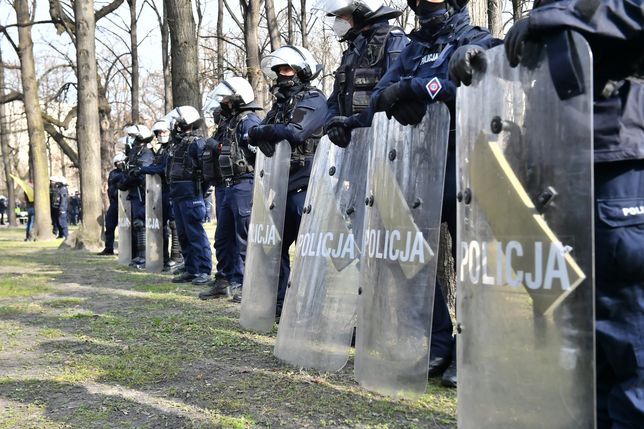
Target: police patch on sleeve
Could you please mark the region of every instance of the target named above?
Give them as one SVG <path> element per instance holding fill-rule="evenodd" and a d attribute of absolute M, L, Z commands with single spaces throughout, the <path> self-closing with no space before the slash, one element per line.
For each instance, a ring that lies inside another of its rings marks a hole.
<path fill-rule="evenodd" d="M 432 100 L 436 99 L 435 98 L 442 89 L 442 86 L 439 79 L 436 77 L 434 77 L 427 83 L 426 88 Z"/>

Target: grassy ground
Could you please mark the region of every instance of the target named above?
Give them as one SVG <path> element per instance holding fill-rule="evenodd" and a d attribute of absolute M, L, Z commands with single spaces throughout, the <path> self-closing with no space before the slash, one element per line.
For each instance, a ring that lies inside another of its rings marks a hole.
<path fill-rule="evenodd" d="M 193 286 L 169 284 L 169 277 L 141 272 L 117 265 L 114 258 L 104 258 L 81 252 L 55 250 L 60 241 L 23 243 L 24 230 L 2 228 L 0 234 L 0 428 L 218 428 L 281 427 L 435 428 L 455 427 L 456 391 L 442 388 L 433 380 L 419 401 L 395 401 L 361 390 L 354 380 L 352 362 L 341 372 L 332 374 L 299 370 L 280 363 L 272 354 L 276 330 L 267 336 L 245 332 L 238 324 L 239 306 L 226 300 L 202 302 L 195 298 L 200 289 Z"/>

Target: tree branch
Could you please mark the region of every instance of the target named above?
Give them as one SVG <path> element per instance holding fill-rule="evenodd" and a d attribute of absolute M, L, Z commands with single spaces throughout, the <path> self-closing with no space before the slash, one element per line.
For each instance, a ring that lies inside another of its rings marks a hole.
<path fill-rule="evenodd" d="M 99 11 L 95 12 L 95 20 L 98 22 L 100 19 L 113 12 L 122 4 L 124 0 L 113 0 L 113 1 L 99 10 Z"/>

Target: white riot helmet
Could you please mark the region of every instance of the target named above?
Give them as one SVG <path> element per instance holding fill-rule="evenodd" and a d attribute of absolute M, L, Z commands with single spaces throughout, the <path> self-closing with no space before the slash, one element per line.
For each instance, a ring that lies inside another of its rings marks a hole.
<path fill-rule="evenodd" d="M 170 128 L 168 122 L 162 119 L 155 122 L 152 127 L 152 131 L 154 134 L 157 140 L 160 144 L 165 144 L 169 142 L 170 138 Z"/>
<path fill-rule="evenodd" d="M 173 123 L 175 128 L 176 127 L 182 131 L 197 128 L 201 125 L 202 119 L 197 109 L 191 106 L 181 106 L 174 109 L 164 117 L 164 120 L 168 119 L 169 123 Z"/>
<path fill-rule="evenodd" d="M 59 179 L 58 183 L 63 184 L 61 185 L 67 186 L 68 183 L 66 178 L 64 176 L 60 176 L 58 177 Z"/>
<path fill-rule="evenodd" d="M 208 94 L 203 110 L 204 114 L 210 116 L 219 108 L 221 107 L 221 103 L 225 98 L 230 97 L 233 102 L 233 108 L 239 110 L 258 110 L 262 108 L 255 102 L 255 96 L 252 87 L 248 81 L 241 77 L 232 77 L 222 81 Z"/>
<path fill-rule="evenodd" d="M 143 125 L 136 124 L 127 126 L 123 129 L 129 136 L 134 138 L 137 142 L 148 143 L 152 140 L 154 136 L 147 126 Z"/>
<path fill-rule="evenodd" d="M 49 181 L 55 183 L 60 183 L 60 176 L 55 175 L 51 175 L 53 176 L 50 176 Z"/>
<path fill-rule="evenodd" d="M 318 0 L 315 4 L 314 8 L 324 11 L 329 16 L 336 17 L 333 25 L 333 29 L 335 33 L 341 40 L 345 40 L 349 34 L 350 30 L 358 31 L 371 22 L 376 20 L 391 19 L 395 18 L 401 15 L 402 11 L 386 6 L 382 0 Z M 345 18 L 351 17 L 353 22 L 353 28 L 349 22 Z"/>
<path fill-rule="evenodd" d="M 117 152 L 113 158 L 113 164 L 115 165 L 121 162 L 125 162 L 126 158 L 126 156 L 124 152 Z"/>
<path fill-rule="evenodd" d="M 286 45 L 274 51 L 262 59 L 261 64 L 261 69 L 268 78 L 273 80 L 277 79 L 277 73 L 279 66 L 289 66 L 296 71 L 296 76 L 303 82 L 308 82 L 316 78 L 321 72 L 323 68 L 321 64 L 317 62 L 311 53 L 307 49 L 300 46 Z"/>

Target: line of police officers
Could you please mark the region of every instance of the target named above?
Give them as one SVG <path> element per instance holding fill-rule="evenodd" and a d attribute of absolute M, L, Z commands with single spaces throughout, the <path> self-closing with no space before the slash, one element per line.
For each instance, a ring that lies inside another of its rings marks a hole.
<path fill-rule="evenodd" d="M 339 147 L 350 145 L 352 129 L 370 126 L 374 112 L 383 111 L 404 125 L 419 124 L 429 103 L 442 102 L 449 107 L 452 119 L 442 213 L 452 237 L 456 237 L 455 99 L 458 85 L 471 83 L 475 68 L 484 62 L 483 51 L 503 42 L 492 37 L 487 30 L 470 25 L 465 0 L 407 0 L 421 26 L 408 35 L 388 22 L 402 13 L 377 0 L 320 0 L 318 7 L 335 18 L 333 27 L 340 40 L 347 43 L 329 100 L 314 84 L 322 68 L 307 49 L 296 46 L 280 47 L 261 62 L 264 73 L 273 81 L 274 104 L 262 121 L 256 112 L 260 110 L 249 83 L 239 76 L 224 80 L 209 94 L 204 113 L 213 116 L 217 129 L 207 141 L 198 134 L 203 119 L 192 106 L 177 107 L 152 128 L 161 148 L 155 155 L 147 146 L 154 134 L 141 125 L 127 128 L 134 142 L 127 155 L 117 154 L 108 182 L 111 206 L 107 216 L 106 248 L 101 254 L 112 254 L 116 219 L 116 189 L 128 190 L 132 208 L 135 266 L 144 264 L 145 229 L 142 190 L 145 173 L 165 176 L 163 196 L 165 237 L 173 229 L 186 269 L 172 280 L 210 286 L 198 296 L 203 300 L 227 295 L 240 302 L 252 199 L 254 159 L 258 149 L 270 158 L 278 142 L 288 140 L 292 149 L 276 316 L 280 316 L 290 269 L 289 248 L 297 236 L 317 141 L 325 133 Z M 607 218 L 596 218 L 597 298 L 597 388 L 599 427 L 627 428 L 644 427 L 644 211 L 627 213 L 627 204 L 644 207 L 644 92 L 641 77 L 644 54 L 644 7 L 640 0 L 544 0 L 535 2 L 534 10 L 510 29 L 504 45 L 512 67 L 519 63 L 526 40 L 534 40 L 561 29 L 572 29 L 582 34 L 592 47 L 595 58 L 595 195 L 597 202 L 612 207 Z M 455 343 L 449 314 L 438 281 L 431 342 L 430 375 L 443 374 L 443 384 L 456 387 Z M 217 226 L 214 239 L 217 266 L 213 281 L 210 244 L 201 223 L 204 218 L 204 193 L 212 184 L 215 188 Z M 166 250 L 164 259 L 170 267 L 171 256 Z M 175 244 L 173 258 L 181 260 Z"/>

